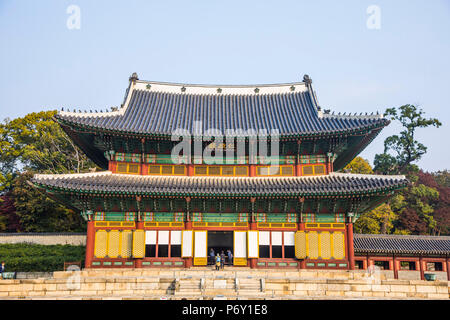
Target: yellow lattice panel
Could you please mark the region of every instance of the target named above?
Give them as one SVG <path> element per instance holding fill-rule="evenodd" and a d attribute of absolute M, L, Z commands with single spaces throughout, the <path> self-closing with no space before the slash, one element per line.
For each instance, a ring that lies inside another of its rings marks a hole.
<path fill-rule="evenodd" d="M 237 266 L 246 266 L 247 264 L 247 258 L 233 258 L 233 264 Z"/>
<path fill-rule="evenodd" d="M 334 232 L 332 235 L 333 252 L 332 256 L 333 254 L 334 259 L 345 259 L 345 237 L 343 232 Z"/>
<path fill-rule="evenodd" d="M 307 255 L 306 246 L 306 233 L 303 231 L 299 231 L 295 233 L 295 255 L 297 259 L 305 259 Z"/>
<path fill-rule="evenodd" d="M 132 245 L 133 235 L 131 230 L 125 230 L 121 232 L 121 241 L 120 256 L 123 258 L 127 258 L 131 257 L 132 251 Z"/>
<path fill-rule="evenodd" d="M 193 264 L 196 265 L 207 265 L 207 259 L 205 256 L 204 258 L 202 257 L 200 258 L 194 258 L 193 260 Z"/>
<path fill-rule="evenodd" d="M 319 237 L 317 232 L 313 231 L 307 233 L 307 254 L 308 258 L 313 259 L 317 259 L 319 256 Z"/>
<path fill-rule="evenodd" d="M 95 234 L 94 257 L 99 258 L 103 258 L 107 255 L 108 239 L 108 235 L 106 231 L 104 230 L 97 230 Z"/>
<path fill-rule="evenodd" d="M 132 254 L 134 258 L 144 258 L 145 256 L 145 231 L 143 230 L 135 230 L 133 233 L 133 243 Z"/>
<path fill-rule="evenodd" d="M 120 231 L 116 230 L 112 230 L 108 232 L 108 245 L 107 256 L 110 258 L 116 258 L 119 256 L 120 252 Z"/>
<path fill-rule="evenodd" d="M 332 255 L 331 244 L 331 236 L 329 232 L 324 231 L 320 233 L 319 237 L 320 239 L 319 244 L 320 242 L 320 249 L 319 256 L 323 259 L 330 259 Z"/>

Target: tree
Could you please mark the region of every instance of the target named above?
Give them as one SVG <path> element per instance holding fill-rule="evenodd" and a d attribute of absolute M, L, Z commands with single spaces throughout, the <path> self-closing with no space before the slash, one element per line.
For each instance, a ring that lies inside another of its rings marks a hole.
<path fill-rule="evenodd" d="M 361 215 L 356 222 L 354 226 L 356 232 L 359 233 L 382 234 L 390 233 L 394 227 L 394 221 L 397 219 L 397 215 L 393 212 L 388 204 L 384 203 L 376 208 Z"/>
<path fill-rule="evenodd" d="M 52 119 L 57 111 L 45 111 L 47 112 L 32 113 L 28 114 L 24 117 L 15 119 L 6 123 L 5 127 L 7 136 L 8 146 L 10 153 L 14 155 L 14 168 L 17 168 L 17 162 L 24 166 L 24 168 L 35 172 L 48 173 L 79 173 L 89 168 L 95 166 L 63 131 L 57 123 Z"/>
<path fill-rule="evenodd" d="M 384 153 L 375 156 L 374 164 L 375 166 L 374 170 L 385 174 L 402 173 L 408 172 L 412 163 L 417 161 L 427 152 L 427 147 L 417 141 L 415 136 L 417 128 L 424 128 L 432 126 L 439 128 L 442 124 L 438 119 L 432 118 L 427 119 L 423 117 L 424 113 L 421 109 L 413 105 L 408 104 L 397 108 L 389 108 L 385 111 L 385 115 L 392 120 L 399 121 L 404 129 L 400 134 L 391 136 L 385 139 L 384 144 Z M 389 154 L 390 151 L 394 152 L 394 155 Z"/>
<path fill-rule="evenodd" d="M 359 156 L 355 158 L 348 164 L 348 165 L 344 167 L 343 171 L 345 172 L 349 171 L 348 172 L 360 174 L 372 174 L 374 173 L 368 161 Z"/>
<path fill-rule="evenodd" d="M 30 232 L 83 231 L 83 222 L 79 215 L 50 199 L 27 183 L 34 173 L 76 173 L 85 172 L 95 166 L 78 148 L 53 119 L 56 111 L 45 111 L 47 112 L 31 113 L 22 118 L 18 118 L 11 121 L 7 119 L 0 126 L 0 191 L 9 200 L 0 209 L 0 229 L 11 231 L 17 231 L 20 225 L 21 231 Z M 18 223 L 13 222 L 12 216 L 18 217 Z M 14 208 L 14 215 L 10 214 Z"/>
<path fill-rule="evenodd" d="M 16 209 L 14 205 L 14 200 L 10 191 L 8 193 L 0 197 L 0 231 L 3 232 L 7 231 L 8 232 L 17 232 L 21 231 L 21 228 L 19 218 L 16 213 Z"/>
<path fill-rule="evenodd" d="M 19 174 L 15 180 L 11 194 L 14 199 L 15 208 L 24 232 L 81 232 L 85 230 L 85 225 L 81 216 L 73 211 L 45 196 L 38 190 L 27 183 L 32 175 L 29 171 L 28 173 Z"/>

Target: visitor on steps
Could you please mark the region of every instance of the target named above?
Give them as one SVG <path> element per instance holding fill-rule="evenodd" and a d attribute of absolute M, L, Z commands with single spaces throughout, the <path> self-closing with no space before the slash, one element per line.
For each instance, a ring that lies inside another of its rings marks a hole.
<path fill-rule="evenodd" d="M 221 259 L 220 264 L 220 268 L 223 269 L 224 269 L 225 255 L 223 250 L 222 249 L 220 256 L 220 261 Z"/>
<path fill-rule="evenodd" d="M 233 265 L 233 255 L 230 249 L 228 249 L 227 252 L 228 257 L 228 261 L 229 265 Z"/>
<path fill-rule="evenodd" d="M 217 256 L 215 258 L 215 269 L 218 270 L 220 269 L 221 259 L 219 255 L 219 253 L 217 253 Z"/>
<path fill-rule="evenodd" d="M 213 248 L 211 248 L 210 253 L 210 264 L 214 264 L 215 253 Z"/>

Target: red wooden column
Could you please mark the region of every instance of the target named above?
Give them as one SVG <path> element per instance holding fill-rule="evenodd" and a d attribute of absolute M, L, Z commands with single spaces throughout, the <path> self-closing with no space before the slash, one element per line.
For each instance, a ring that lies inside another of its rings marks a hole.
<path fill-rule="evenodd" d="M 450 280 L 450 258 L 447 258 L 446 264 L 447 266 L 447 278 L 449 282 Z"/>
<path fill-rule="evenodd" d="M 297 140 L 297 153 L 295 169 L 295 174 L 296 176 L 300 176 L 302 175 L 301 173 L 300 156 L 300 150 L 301 140 Z"/>
<path fill-rule="evenodd" d="M 421 280 L 425 280 L 424 275 L 425 268 L 424 265 L 422 256 L 420 256 L 419 259 L 419 267 Z"/>
<path fill-rule="evenodd" d="M 187 175 L 190 176 L 194 176 L 194 165 L 192 164 L 188 164 L 187 167 Z"/>
<path fill-rule="evenodd" d="M 87 222 L 87 229 L 86 242 L 85 263 L 85 268 L 90 268 L 92 264 L 92 261 L 94 256 L 95 236 L 95 221 L 93 221 L 91 216 L 89 216 L 89 220 Z"/>
<path fill-rule="evenodd" d="M 303 221 L 301 213 L 299 216 L 298 230 L 301 231 L 305 231 L 305 223 Z M 306 269 L 306 263 L 305 259 L 301 259 L 303 260 L 300 260 L 300 269 Z M 299 197 L 299 202 L 302 203 L 304 202 L 304 198 L 302 196 L 300 199 Z"/>
<path fill-rule="evenodd" d="M 354 270 L 355 268 L 354 251 L 353 236 L 353 223 L 351 222 L 350 221 L 347 225 L 347 242 L 348 252 L 349 268 L 350 270 Z"/>
<path fill-rule="evenodd" d="M 257 230 L 257 222 L 253 220 L 254 215 L 253 217 L 254 210 L 253 209 L 256 199 L 255 197 L 251 197 L 250 199 L 252 206 L 252 214 L 250 218 L 251 220 L 249 224 L 249 230 Z M 257 259 L 255 258 L 249 258 L 249 262 L 250 268 L 254 269 L 255 268 L 257 267 Z"/>
<path fill-rule="evenodd" d="M 184 229 L 187 230 L 192 230 L 192 221 L 190 221 L 189 212 L 189 205 L 191 200 L 190 196 L 185 198 L 187 207 L 186 217 L 184 225 Z M 185 258 L 185 268 L 191 268 L 193 264 L 193 258 L 191 257 L 189 258 Z M 194 239 L 191 240 L 194 241 Z"/>
<path fill-rule="evenodd" d="M 256 165 L 254 164 L 250 164 L 249 167 L 249 176 L 251 177 L 255 177 L 256 175 Z"/>
<path fill-rule="evenodd" d="M 395 258 L 397 257 L 393 256 L 393 262 L 392 260 L 393 265 L 394 279 L 398 279 L 399 261 Z"/>

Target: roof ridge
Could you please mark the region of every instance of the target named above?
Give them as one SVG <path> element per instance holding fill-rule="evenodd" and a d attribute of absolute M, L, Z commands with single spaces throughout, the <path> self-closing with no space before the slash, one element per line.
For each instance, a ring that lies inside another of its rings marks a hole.
<path fill-rule="evenodd" d="M 441 236 L 421 235 L 408 235 L 388 234 L 359 234 L 355 233 L 354 236 L 358 238 L 380 238 L 401 239 L 430 239 L 445 240 L 449 240 L 450 242 L 450 236 Z"/>
<path fill-rule="evenodd" d="M 407 176 L 403 175 L 386 175 L 366 174 L 360 174 L 348 173 L 336 172 L 332 172 L 328 175 L 337 176 L 349 176 L 361 178 L 377 178 L 392 179 L 396 179 L 405 180 Z"/>

